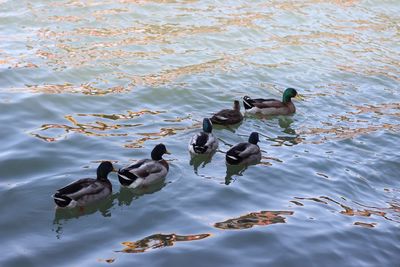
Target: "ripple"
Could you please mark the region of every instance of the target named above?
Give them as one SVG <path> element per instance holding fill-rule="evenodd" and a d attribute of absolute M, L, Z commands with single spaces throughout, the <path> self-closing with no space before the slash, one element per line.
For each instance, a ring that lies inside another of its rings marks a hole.
<path fill-rule="evenodd" d="M 0 189 L 2 249 L 1 266 L 56 266 L 66 262 L 74 266 L 88 266 L 122 241 L 134 229 L 135 237 L 146 237 L 134 242 L 124 242 L 120 250 L 129 253 L 152 252 L 134 256 L 121 256 L 121 265 L 147 265 L 160 266 L 297 265 L 300 258 L 305 265 L 342 266 L 391 266 L 397 264 L 400 206 L 397 176 L 399 172 L 398 141 L 400 106 L 398 90 L 400 79 L 398 5 L 393 1 L 334 0 L 278 1 L 115 0 L 1 1 L 2 19 L 0 30 L 0 73 L 2 102 L 0 106 L 2 174 L 5 178 Z M 81 214 L 75 210 L 53 214 L 53 202 L 47 197 L 68 173 L 79 175 L 87 169 L 73 171 L 73 166 L 85 166 L 103 157 L 127 163 L 148 154 L 155 143 L 161 141 L 173 149 L 174 157 L 166 183 L 139 191 L 120 189 L 103 205 L 90 208 Z M 297 112 L 292 117 L 248 117 L 236 128 L 214 127 L 221 146 L 212 159 L 188 161 L 187 142 L 204 116 L 247 94 L 262 97 L 281 97 L 281 89 L 288 87 L 298 88 L 303 98 L 296 101 Z M 262 162 L 247 169 L 226 170 L 223 151 L 247 136 L 251 128 L 259 131 L 264 140 L 260 144 L 263 154 Z M 99 260 L 103 263 L 115 263 L 118 253 Z M 190 235 L 170 234 L 177 233 L 217 233 L 215 238 L 208 238 L 210 234 Z M 175 242 L 204 239 L 204 241 L 180 246 Z M 245 231 L 222 231 L 218 229 L 249 229 Z M 256 226 L 276 224 L 280 226 L 264 228 Z M 246 214 L 237 218 L 232 218 L 232 214 Z"/>

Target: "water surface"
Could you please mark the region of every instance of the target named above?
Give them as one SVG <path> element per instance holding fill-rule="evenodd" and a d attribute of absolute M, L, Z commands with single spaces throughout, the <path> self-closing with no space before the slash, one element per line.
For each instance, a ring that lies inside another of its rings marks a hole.
<path fill-rule="evenodd" d="M 0 171 L 0 206 L 1 266 L 118 266 L 137 265 L 166 266 L 299 266 L 361 266 L 396 266 L 400 259 L 400 187 L 399 183 L 400 77 L 399 21 L 400 7 L 398 1 L 203 1 L 91 0 L 29 1 L 0 0 Z M 79 178 L 93 176 L 100 161 L 111 160 L 119 167 L 148 156 L 153 147 L 162 141 L 173 154 L 166 157 L 170 164 L 170 171 L 165 182 L 142 190 L 121 189 L 114 173 L 110 176 L 113 186 L 113 196 L 82 211 L 56 210 L 50 196 L 56 189 Z M 230 107 L 234 99 L 241 99 L 244 95 L 280 98 L 285 87 L 297 88 L 303 98 L 295 101 L 297 114 L 285 117 L 246 116 L 242 124 L 235 128 L 216 127 L 215 133 L 220 140 L 220 148 L 211 160 L 190 162 L 186 143 L 200 128 L 202 119 L 220 109 Z M 236 143 L 246 140 L 251 131 L 259 131 L 263 158 L 260 164 L 246 168 L 226 168 L 223 153 Z"/>

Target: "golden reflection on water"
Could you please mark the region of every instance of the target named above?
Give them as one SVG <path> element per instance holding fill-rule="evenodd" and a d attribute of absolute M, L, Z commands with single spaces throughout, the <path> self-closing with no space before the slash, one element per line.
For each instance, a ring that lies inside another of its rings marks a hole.
<path fill-rule="evenodd" d="M 265 226 L 278 223 L 286 223 L 286 218 L 282 215 L 292 215 L 295 213 L 292 211 L 261 211 L 259 212 L 254 212 L 241 216 L 237 218 L 233 218 L 222 222 L 218 222 L 214 224 L 214 227 L 221 229 L 227 230 L 234 229 L 246 229 L 251 228 L 254 226 Z"/>
<path fill-rule="evenodd" d="M 179 132 L 198 128 L 196 124 L 191 126 L 185 127 L 162 127 L 159 132 L 141 133 L 135 133 L 140 136 L 144 136 L 144 137 L 134 140 L 128 141 L 128 143 L 124 145 L 124 147 L 131 148 L 141 148 L 144 142 L 148 141 L 149 140 L 157 140 L 162 138 L 166 136 L 175 135 Z"/>
<path fill-rule="evenodd" d="M 395 222 L 400 223 L 400 220 L 394 219 L 400 217 L 398 213 L 400 212 L 400 207 L 393 203 L 389 203 L 389 207 L 370 207 L 357 202 L 353 202 L 362 208 L 351 207 L 348 205 L 343 204 L 338 201 L 326 196 L 322 196 L 318 197 L 295 197 L 296 200 L 289 201 L 299 206 L 304 206 L 304 204 L 298 200 L 302 200 L 311 201 L 327 205 L 335 204 L 343 209 L 339 213 L 346 216 L 365 217 L 377 216 L 385 219 L 391 221 Z M 369 224 L 361 222 L 357 222 L 353 224 L 366 227 Z M 373 223 L 373 227 L 378 223 Z"/>
<path fill-rule="evenodd" d="M 120 93 L 128 92 L 128 88 L 121 86 L 110 87 L 105 89 L 94 86 L 90 84 L 82 84 L 78 86 L 74 85 L 70 83 L 63 84 L 55 84 L 33 85 L 27 85 L 27 88 L 30 93 L 41 93 L 50 94 L 73 93 L 79 93 L 87 95 L 102 95 Z M 12 92 L 13 91 L 20 92 L 26 89 L 24 88 L 13 88 Z"/>
<path fill-rule="evenodd" d="M 99 262 L 113 263 L 115 260 L 115 258 L 111 258 L 107 259 L 98 259 Z"/>
<path fill-rule="evenodd" d="M 206 48 L 211 56 L 206 56 L 203 62 L 193 64 L 189 61 L 181 66 L 163 64 L 162 69 L 139 75 L 128 71 L 120 71 L 109 75 L 130 79 L 131 86 L 140 85 L 157 86 L 178 82 L 179 78 L 213 71 L 228 72 L 245 65 L 255 68 L 278 68 L 295 63 L 285 59 L 278 63 L 268 63 L 252 62 L 246 59 L 250 55 L 261 55 L 276 50 L 282 50 L 289 46 L 310 47 L 325 47 L 329 56 L 344 58 L 357 54 L 357 60 L 337 63 L 336 68 L 345 72 L 358 73 L 371 76 L 380 75 L 399 81 L 400 74 L 399 69 L 392 66 L 399 66 L 398 60 L 382 48 L 371 45 L 373 42 L 392 45 L 393 39 L 374 34 L 366 35 L 365 31 L 386 32 L 397 29 L 397 25 L 393 17 L 377 12 L 373 19 L 343 18 L 341 14 L 346 14 L 350 7 L 361 13 L 365 8 L 356 1 L 334 0 L 326 1 L 312 0 L 296 2 L 290 1 L 272 1 L 257 3 L 246 3 L 231 6 L 218 3 L 208 3 L 204 5 L 199 1 L 182 1 L 128 0 L 110 1 L 101 1 L 66 1 L 49 3 L 46 9 L 29 4 L 29 8 L 33 15 L 48 23 L 37 31 L 37 40 L 32 38 L 30 45 L 36 57 L 44 59 L 43 63 L 36 63 L 37 58 L 25 59 L 23 53 L 16 58 L 18 66 L 41 68 L 47 65 L 58 70 L 83 66 L 109 66 L 116 67 L 128 65 L 132 62 L 147 64 L 150 60 L 159 67 L 158 59 L 170 54 L 182 57 L 191 54 L 194 50 L 180 47 L 182 40 L 188 40 L 206 35 L 227 40 L 223 35 L 227 32 L 245 29 L 252 31 L 261 36 L 265 36 L 264 40 L 246 45 L 231 52 L 227 49 L 217 49 Z M 206 17 L 210 20 L 208 24 L 188 23 L 177 20 L 173 22 L 156 23 L 148 19 L 136 20 L 134 12 L 149 4 L 161 9 L 169 6 L 176 17 L 197 19 Z M 292 11 L 295 16 L 313 18 L 315 12 L 312 7 L 319 7 L 322 3 L 329 9 L 340 11 L 330 13 L 323 26 L 309 29 L 296 24 L 288 25 L 279 23 L 278 16 Z M 33 85 L 38 87 L 34 92 L 62 93 L 66 91 L 79 93 L 99 93 L 103 90 L 81 86 L 65 87 L 58 85 Z M 70 11 L 75 7 L 81 8 L 82 12 L 78 14 L 54 15 L 53 11 L 62 8 Z M 369 53 L 377 53 L 376 60 L 381 63 L 370 67 Z M 129 92 L 129 88 L 109 88 L 108 93 Z M 282 34 L 269 31 L 270 24 L 281 30 Z M 89 26 L 91 21 L 108 22 L 97 26 Z M 1 59 L 0 64 L 10 65 L 11 61 L 7 59 Z M 133 17 L 131 22 L 125 21 L 126 17 Z M 200 52 L 205 48 L 198 47 Z M 157 43 L 160 47 L 154 48 Z"/>
<path fill-rule="evenodd" d="M 371 125 L 364 127 L 357 128 L 349 126 L 338 126 L 330 128 L 311 128 L 305 131 L 301 132 L 302 135 L 309 135 L 319 138 L 316 140 L 310 143 L 318 144 L 323 143 L 330 140 L 347 139 L 352 139 L 361 135 L 368 134 L 379 131 L 387 131 L 398 132 L 400 129 L 400 124 L 384 123 L 380 125 Z"/>
<path fill-rule="evenodd" d="M 155 115 L 165 113 L 165 111 L 153 111 L 145 109 L 144 110 L 136 111 L 137 112 L 128 110 L 126 113 L 127 114 L 92 114 L 78 113 L 77 116 L 89 116 L 98 117 L 115 120 L 124 119 L 132 119 L 146 114 Z"/>
<path fill-rule="evenodd" d="M 384 103 L 372 105 L 370 104 L 362 105 L 351 105 L 352 111 L 348 111 L 344 114 L 331 114 L 329 118 L 337 122 L 326 122 L 322 121 L 321 123 L 324 127 L 302 129 L 298 129 L 296 133 L 304 138 L 301 142 L 319 144 L 331 140 L 352 139 L 361 135 L 369 134 L 380 131 L 385 131 L 398 132 L 400 129 L 400 124 L 396 123 L 382 122 L 372 122 L 368 119 L 361 118 L 361 116 L 369 113 L 373 114 L 372 116 L 388 120 L 394 117 L 399 117 L 400 113 L 400 103 Z"/>
<path fill-rule="evenodd" d="M 177 242 L 186 241 L 194 241 L 203 239 L 211 236 L 211 234 L 184 235 L 170 234 L 155 234 L 150 236 L 149 236 L 137 241 L 133 242 L 128 241 L 120 243 L 125 247 L 121 250 L 115 252 L 132 253 L 141 253 L 145 252 L 149 250 L 155 249 L 172 246 Z"/>
<path fill-rule="evenodd" d="M 355 105 L 351 106 L 357 111 L 352 112 L 348 112 L 348 114 L 355 115 L 363 114 L 368 113 L 374 113 L 378 115 L 384 115 L 388 116 L 392 115 L 394 116 L 398 116 L 398 112 L 400 111 L 400 103 L 381 103 L 383 104 L 371 105 L 365 105 L 359 106 Z M 392 110 L 396 112 L 395 113 L 385 112 L 386 111 L 390 110 L 388 111 Z"/>
<path fill-rule="evenodd" d="M 358 222 L 354 222 L 354 225 L 359 226 L 366 228 L 374 228 L 376 224 L 377 223 L 372 223 Z"/>
<path fill-rule="evenodd" d="M 63 138 L 68 134 L 73 132 L 83 134 L 87 136 L 129 136 L 129 132 L 113 132 L 111 131 L 142 126 L 142 123 L 130 124 L 108 123 L 101 121 L 97 121 L 85 123 L 79 122 L 77 118 L 72 115 L 66 115 L 64 118 L 73 125 L 61 124 L 44 124 L 37 130 L 30 133 L 30 134 L 47 142 L 52 142 L 57 141 Z M 119 120 L 124 120 L 136 118 L 146 114 L 151 115 L 157 115 L 165 112 L 163 111 L 149 111 L 151 110 L 132 111 L 128 110 L 125 114 L 105 114 L 95 113 L 89 114 L 80 113 L 75 116 L 80 117 L 97 117 L 114 121 Z M 57 131 L 55 136 L 48 136 L 43 133 L 53 130 L 61 130 L 61 134 Z"/>
<path fill-rule="evenodd" d="M 164 127 L 160 127 L 159 131 L 151 132 L 143 132 L 137 131 L 134 133 L 128 129 L 143 126 L 143 123 L 111 123 L 107 121 L 93 120 L 93 118 L 99 118 L 113 121 L 134 119 L 144 115 L 150 115 L 154 116 L 167 112 L 163 111 L 153 111 L 145 109 L 146 110 L 134 111 L 129 110 L 125 113 L 115 114 L 89 113 L 79 113 L 75 115 L 65 115 L 64 117 L 71 125 L 66 124 L 48 123 L 29 133 L 33 136 L 47 142 L 53 142 L 58 141 L 66 137 L 71 133 L 79 133 L 87 136 L 106 137 L 140 137 L 135 139 L 126 139 L 121 141 L 124 142 L 123 146 L 127 148 L 141 148 L 146 141 L 151 140 L 157 140 L 167 136 L 175 135 L 180 132 L 198 128 L 200 124 L 197 121 L 188 126 Z M 167 122 L 182 122 L 186 120 L 191 120 L 191 115 L 179 117 L 163 120 Z M 86 118 L 87 122 L 80 122 L 79 118 Z"/>

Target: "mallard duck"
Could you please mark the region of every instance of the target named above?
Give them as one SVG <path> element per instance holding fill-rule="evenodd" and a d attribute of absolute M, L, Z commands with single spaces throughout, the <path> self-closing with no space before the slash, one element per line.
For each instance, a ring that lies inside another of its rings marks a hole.
<path fill-rule="evenodd" d="M 239 101 L 235 100 L 234 102 L 233 109 L 224 109 L 216 113 L 211 117 L 211 121 L 216 124 L 227 125 L 236 124 L 242 121 L 243 120 L 243 116 L 240 111 L 240 105 Z"/>
<path fill-rule="evenodd" d="M 259 98 L 257 99 L 253 99 L 247 96 L 244 96 L 243 101 L 244 106 L 246 112 L 253 113 L 261 113 L 265 115 L 288 115 L 294 113 L 296 109 L 290 98 L 297 96 L 297 91 L 292 88 L 287 88 L 283 94 L 283 100 L 281 101 L 274 99 L 263 99 Z"/>
<path fill-rule="evenodd" d="M 162 158 L 163 154 L 170 154 L 167 150 L 164 144 L 159 144 L 154 147 L 151 153 L 151 159 L 144 159 L 140 160 L 133 164 L 127 167 L 123 168 L 118 171 L 118 177 L 121 185 L 131 188 L 137 188 L 142 186 L 146 186 L 151 184 L 156 183 L 164 179 L 168 172 L 169 166 L 167 162 Z"/>
<path fill-rule="evenodd" d="M 230 148 L 226 153 L 226 162 L 231 165 L 237 165 L 241 164 L 245 165 L 249 165 L 258 163 L 261 159 L 261 150 L 257 144 L 259 141 L 259 134 L 256 132 L 252 132 L 249 137 L 248 142 L 240 143 Z"/>
<path fill-rule="evenodd" d="M 203 131 L 198 133 L 192 137 L 189 143 L 188 148 L 191 154 L 193 155 L 206 154 L 210 154 L 214 152 L 215 152 L 218 147 L 218 139 L 213 135 L 212 130 L 212 124 L 210 119 L 204 117 L 203 122 Z"/>
<path fill-rule="evenodd" d="M 99 201 L 109 196 L 112 192 L 112 185 L 107 176 L 110 172 L 115 171 L 111 162 L 105 161 L 98 166 L 97 171 L 97 179 L 89 178 L 81 179 L 70 184 L 62 188 L 57 190 L 53 197 L 55 202 L 58 207 L 63 208 L 83 207 L 94 202 Z"/>

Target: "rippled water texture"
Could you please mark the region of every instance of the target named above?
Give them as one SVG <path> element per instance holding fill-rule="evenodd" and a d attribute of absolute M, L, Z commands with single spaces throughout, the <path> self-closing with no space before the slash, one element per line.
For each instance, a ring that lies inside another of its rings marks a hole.
<path fill-rule="evenodd" d="M 400 259 L 400 158 L 399 154 L 400 120 L 400 1 L 315 0 L 295 1 L 256 1 L 66 0 L 52 1 L 0 0 L 0 212 L 1 266 L 280 266 L 398 266 Z M 79 178 L 94 176 L 99 161 L 110 160 L 119 167 L 149 156 L 154 144 L 165 143 L 172 155 L 166 155 L 171 169 L 164 183 L 134 191 L 120 188 L 116 175 L 112 173 L 113 195 L 100 203 L 81 210 L 55 210 L 51 196 L 54 190 Z M 267 117 L 249 116 L 236 128 L 215 127 L 215 135 L 221 140 L 219 149 L 212 159 L 190 160 L 186 147 L 190 137 L 200 129 L 202 119 L 221 109 L 232 106 L 232 101 L 247 95 L 266 98 L 280 98 L 285 87 L 297 88 L 302 97 L 295 100 L 297 114 L 286 117 Z M 246 168 L 225 168 L 224 154 L 232 145 L 245 140 L 252 131 L 259 131 L 263 156 L 260 164 Z"/>

